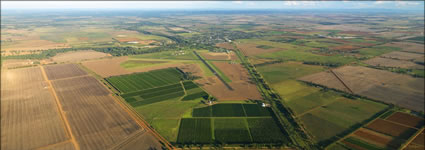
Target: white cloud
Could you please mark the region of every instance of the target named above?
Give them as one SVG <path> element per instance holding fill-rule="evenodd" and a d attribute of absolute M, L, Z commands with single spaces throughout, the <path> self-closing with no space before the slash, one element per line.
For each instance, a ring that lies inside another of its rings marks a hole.
<path fill-rule="evenodd" d="M 232 3 L 238 4 L 242 4 L 244 2 L 240 1 L 232 1 Z"/>
<path fill-rule="evenodd" d="M 285 0 L 284 5 L 289 6 L 295 6 L 299 5 L 299 3 L 295 1 L 286 1 Z"/>
<path fill-rule="evenodd" d="M 387 1 L 377 1 L 373 3 L 378 5 L 382 4 L 386 4 L 390 2 Z"/>
<path fill-rule="evenodd" d="M 396 6 L 402 7 L 411 6 L 420 5 L 420 3 L 418 2 L 411 2 L 401 1 L 397 1 L 396 4 Z"/>

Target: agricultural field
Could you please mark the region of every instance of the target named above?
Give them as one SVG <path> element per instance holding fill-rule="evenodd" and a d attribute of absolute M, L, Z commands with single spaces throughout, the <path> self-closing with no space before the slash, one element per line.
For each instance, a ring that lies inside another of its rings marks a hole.
<path fill-rule="evenodd" d="M 167 68 L 169 69 L 153 70 L 153 71 L 117 76 L 113 76 L 105 79 L 120 92 L 120 96 L 140 115 L 158 131 L 164 137 L 171 142 L 175 142 L 177 138 L 179 124 L 179 120 L 186 112 L 199 105 L 201 100 L 207 99 L 210 95 L 193 82 L 189 80 L 183 81 L 183 73 L 174 68 Z"/>
<path fill-rule="evenodd" d="M 263 143 L 288 143 L 284 131 L 282 131 L 277 123 L 272 116 L 270 108 L 265 108 L 258 104 L 252 103 L 224 103 L 220 104 L 215 104 L 211 106 L 193 108 L 191 115 L 181 119 L 179 134 L 177 142 L 181 144 L 200 143 L 215 143 L 238 144 Z M 204 123 L 203 127 L 199 126 Z"/>
<path fill-rule="evenodd" d="M 54 80 L 63 78 L 67 78 L 81 76 L 87 75 L 87 72 L 79 68 L 79 66 L 75 64 L 61 64 L 57 65 L 48 65 L 44 67 L 46 71 L 47 76 L 49 79 L 50 80 Z"/>
<path fill-rule="evenodd" d="M 424 125 L 424 119 L 413 115 L 401 112 L 395 112 L 391 111 L 388 113 L 383 115 L 377 119 L 357 130 L 353 134 L 341 141 L 341 143 L 347 147 L 353 148 L 368 149 L 400 149 L 404 144 L 408 150 L 410 147 L 416 147 L 423 146 L 423 130 L 421 134 L 420 130 Z M 422 137 L 422 141 L 418 141 L 421 139 Z"/>
<path fill-rule="evenodd" d="M 363 62 L 369 65 L 380 67 L 391 67 L 398 68 L 415 69 L 419 69 L 424 70 L 425 68 L 425 66 L 424 65 L 420 65 L 416 63 L 409 61 L 392 59 L 379 57 L 375 57 L 377 58 L 370 59 Z"/>
<path fill-rule="evenodd" d="M 424 82 L 423 78 L 415 78 L 405 75 L 365 67 L 355 66 L 345 66 L 333 70 L 334 74 L 329 71 L 309 75 L 299 78 L 300 80 L 317 84 L 347 92 L 351 91 L 356 94 L 364 96 L 387 103 L 391 103 L 402 107 L 417 111 L 424 111 L 424 94 L 422 89 L 424 88 Z"/>
<path fill-rule="evenodd" d="M 61 72 L 70 72 L 68 71 L 85 72 L 74 65 L 57 65 L 52 66 L 45 66 L 46 72 L 54 90 L 57 94 L 57 98 L 61 105 L 63 111 L 66 112 L 65 116 L 72 132 L 72 134 L 81 149 L 102 149 L 114 146 L 115 143 L 118 143 L 128 138 L 132 134 L 141 130 L 147 130 L 142 128 L 130 114 L 123 109 L 111 95 L 111 93 L 102 85 L 94 77 L 74 74 L 73 76 L 61 76 Z M 145 144 L 156 147 L 161 147 L 157 142 Z M 53 69 L 46 69 L 51 68 L 60 69 L 56 66 L 61 66 L 61 71 L 54 72 L 56 71 Z M 52 78 L 49 77 L 50 73 Z"/>
<path fill-rule="evenodd" d="M 66 143 L 71 144 L 71 149 L 73 149 L 73 144 L 69 141 L 71 138 L 68 133 L 57 107 L 57 105 L 51 89 L 44 78 L 40 67 L 30 67 L 32 68 L 27 68 L 8 70 L 2 70 L 1 75 L 1 86 L 3 87 L 1 90 L 1 129 L 2 133 L 1 140 L 1 149 L 34 149 L 56 144 L 61 143 L 65 143 L 62 145 L 58 145 L 58 148 L 65 148 Z M 25 142 L 28 144 L 21 144 Z"/>
<path fill-rule="evenodd" d="M 72 62 L 74 63 L 86 60 L 102 58 L 105 57 L 110 56 L 110 54 L 103 53 L 90 50 L 86 50 L 88 51 L 75 51 L 63 53 L 61 53 L 51 58 L 52 61 L 55 62 L 59 63 L 66 62 Z"/>

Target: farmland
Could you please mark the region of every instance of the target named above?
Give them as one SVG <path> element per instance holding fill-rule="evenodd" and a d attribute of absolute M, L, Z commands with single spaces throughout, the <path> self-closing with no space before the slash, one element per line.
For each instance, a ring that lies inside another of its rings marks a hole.
<path fill-rule="evenodd" d="M 385 102 L 394 104 L 417 111 L 423 111 L 423 91 L 418 89 L 423 89 L 423 79 L 419 78 L 415 78 L 405 75 L 398 74 L 380 70 L 356 66 L 346 66 L 333 70 L 354 93 Z M 301 80 L 318 84 L 343 91 L 348 91 L 339 80 L 332 78 L 333 74 L 329 72 L 322 72 L 299 78 Z M 374 76 L 378 74 L 383 75 L 379 77 Z"/>
<path fill-rule="evenodd" d="M 407 113 L 390 111 L 389 116 L 383 115 L 379 118 L 374 120 L 361 128 L 357 130 L 350 136 L 349 136 L 340 142 L 346 146 L 352 148 L 371 149 L 399 149 L 405 146 L 409 149 L 409 146 L 414 147 L 418 147 L 423 146 L 423 141 L 419 141 L 423 136 L 423 135 L 418 128 L 423 128 L 424 124 L 424 119 Z"/>
<path fill-rule="evenodd" d="M 423 6 L 422 2 L 397 3 L 396 7 L 388 9 L 371 9 L 378 6 L 386 7 L 396 2 L 377 3 L 371 2 L 360 2 L 371 8 L 345 11 L 343 6 L 337 11 L 324 9 L 320 11 L 287 9 L 270 9 L 189 10 L 101 9 L 51 11 L 14 11 L 2 8 L 1 42 L 1 113 L 1 149 L 265 149 L 333 149 L 337 150 L 368 149 L 424 149 L 424 70 L 423 13 L 407 7 Z M 275 6 L 295 8 L 307 5 L 311 7 L 326 6 L 307 3 L 285 2 Z M 227 8 L 237 3 L 241 7 L 266 7 L 261 2 L 230 2 Z M 207 3 L 210 6 L 229 2 Z M 178 2 L 171 4 L 179 8 Z M 343 3 L 349 7 L 354 3 Z"/>
<path fill-rule="evenodd" d="M 191 116 L 187 116 L 181 120 L 179 134 L 177 142 L 180 144 L 201 143 L 215 143 L 238 144 L 263 143 L 286 144 L 289 143 L 285 137 L 285 133 L 279 126 L 272 116 L 270 108 L 266 108 L 262 107 L 258 104 L 252 103 L 222 103 L 204 107 L 193 108 Z M 207 122 L 211 125 L 204 125 L 205 128 L 198 130 L 198 125 L 203 122 Z M 201 135 L 208 137 L 198 137 Z M 207 140 L 202 140 L 203 138 Z"/>

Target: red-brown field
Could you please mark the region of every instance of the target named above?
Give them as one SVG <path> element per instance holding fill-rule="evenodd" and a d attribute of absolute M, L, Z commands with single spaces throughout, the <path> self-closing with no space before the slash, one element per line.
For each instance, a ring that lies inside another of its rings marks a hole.
<path fill-rule="evenodd" d="M 401 125 L 384 120 L 380 119 L 377 119 L 365 127 L 367 128 L 378 132 L 381 133 L 393 136 L 399 138 L 407 140 L 410 137 L 415 134 L 417 130 L 412 128 L 411 128 Z"/>
<path fill-rule="evenodd" d="M 422 65 L 420 65 L 410 61 L 400 60 L 385 58 L 379 57 L 375 57 L 375 58 L 364 61 L 367 64 L 374 66 L 392 67 L 404 68 L 413 69 L 424 69 L 424 66 Z"/>
<path fill-rule="evenodd" d="M 381 134 L 368 129 L 362 128 L 353 133 L 353 135 L 360 138 L 360 139 L 364 139 L 365 141 L 370 142 L 379 146 L 384 147 L 389 147 L 395 149 L 397 149 L 401 145 L 403 141 L 399 140 L 395 140 L 393 137 Z"/>
<path fill-rule="evenodd" d="M 245 56 L 252 56 L 265 53 L 269 53 L 279 51 L 284 49 L 273 48 L 269 49 L 265 49 L 257 48 L 258 45 L 254 44 L 244 43 L 238 43 L 237 46 L 238 50 L 239 48 Z"/>
<path fill-rule="evenodd" d="M 75 51 L 63 53 L 61 53 L 51 58 L 52 61 L 57 62 L 79 62 L 84 60 L 95 59 L 104 57 L 111 56 L 110 54 L 89 50 L 87 51 Z"/>
<path fill-rule="evenodd" d="M 386 120 L 399 123 L 408 126 L 415 128 L 419 128 L 423 126 L 424 124 L 424 119 L 404 113 L 398 112 L 397 112 L 393 114 L 392 115 L 385 119 Z"/>
<path fill-rule="evenodd" d="M 234 90 L 229 90 L 217 77 L 213 77 L 205 78 L 195 81 L 200 84 L 201 84 L 204 89 L 209 93 L 216 97 L 220 100 L 256 100 L 263 99 L 257 89 L 256 85 L 250 82 L 248 73 L 245 68 L 244 68 L 239 64 L 230 64 L 227 62 L 213 62 L 213 64 L 219 68 L 224 74 L 232 80 L 229 84 Z"/>
<path fill-rule="evenodd" d="M 350 90 L 359 95 L 365 96 L 372 99 L 378 100 L 383 102 L 395 104 L 399 106 L 418 111 L 424 111 L 424 78 L 415 78 L 407 75 L 399 74 L 381 70 L 358 66 L 345 66 L 333 70 L 344 83 L 348 86 L 349 90 L 337 79 L 335 75 L 328 71 L 318 73 L 298 78 L 300 80 L 322 85 L 343 91 L 350 92 Z"/>
<path fill-rule="evenodd" d="M 6 70 L 2 69 L 1 80 L 1 149 L 6 150 L 36 149 L 44 147 L 47 148 L 52 145 L 57 144 L 57 148 L 63 148 L 70 143 L 70 137 L 58 111 L 57 105 L 53 96 L 51 93 L 51 89 L 44 79 L 40 67 L 33 67 L 29 68 Z"/>

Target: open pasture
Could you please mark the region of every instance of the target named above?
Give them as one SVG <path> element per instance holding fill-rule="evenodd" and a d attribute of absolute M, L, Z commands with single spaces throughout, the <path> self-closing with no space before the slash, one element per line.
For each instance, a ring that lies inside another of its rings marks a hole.
<path fill-rule="evenodd" d="M 405 75 L 359 66 L 345 66 L 333 70 L 344 83 L 356 94 L 368 97 L 369 98 L 389 103 L 395 104 L 399 106 L 408 108 L 417 111 L 424 111 L 424 80 L 421 78 L 415 78 Z M 313 83 L 348 92 L 345 86 L 330 72 L 326 71 L 302 77 L 298 79 L 300 80 Z"/>
<path fill-rule="evenodd" d="M 182 79 L 182 75 L 177 69 L 173 68 L 157 70 L 147 72 L 131 74 L 129 75 L 115 76 L 107 78 L 106 80 L 110 83 L 122 93 L 128 93 L 152 88 L 164 86 L 177 83 Z"/>
<path fill-rule="evenodd" d="M 53 80 L 66 78 L 82 76 L 87 75 L 87 73 L 81 69 L 80 69 L 78 65 L 74 64 L 60 64 L 58 65 L 50 65 L 44 66 L 47 76 L 50 79 L 48 80 Z"/>
<path fill-rule="evenodd" d="M 217 43 L 216 46 L 221 48 L 225 48 L 226 49 L 231 50 L 235 49 L 233 45 L 229 43 L 225 42 L 223 43 Z"/>
<path fill-rule="evenodd" d="M 269 53 L 278 51 L 283 50 L 285 49 L 281 49 L 277 48 L 267 49 L 257 48 L 258 45 L 249 43 L 238 43 L 237 46 L 238 49 L 242 51 L 242 53 L 246 56 L 253 56 L 265 53 Z"/>
<path fill-rule="evenodd" d="M 267 81 L 268 82 L 273 85 L 285 80 L 291 79 L 295 79 L 299 77 L 319 72 L 324 71 L 324 67 L 321 66 L 311 65 L 302 64 L 301 62 L 287 62 L 283 63 L 280 63 L 268 65 L 257 67 L 257 69 L 264 77 Z"/>
<path fill-rule="evenodd" d="M 51 58 L 52 61 L 60 63 L 63 62 L 79 62 L 85 60 L 95 59 L 105 57 L 110 56 L 110 54 L 89 50 L 85 51 L 73 51 L 64 53 L 60 53 L 55 56 Z"/>
<path fill-rule="evenodd" d="M 54 97 L 51 92 L 51 89 L 44 78 L 40 67 L 32 67 L 30 68 L 25 68 L 9 70 L 2 70 L 1 75 L 1 142 L 1 149 L 35 149 L 43 147 L 49 147 L 52 145 L 60 143 L 67 143 L 73 150 L 69 134 L 61 117 Z M 58 145 L 58 148 L 62 146 L 64 145 Z"/>

